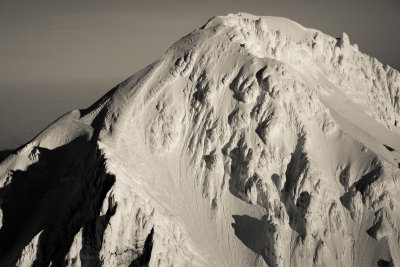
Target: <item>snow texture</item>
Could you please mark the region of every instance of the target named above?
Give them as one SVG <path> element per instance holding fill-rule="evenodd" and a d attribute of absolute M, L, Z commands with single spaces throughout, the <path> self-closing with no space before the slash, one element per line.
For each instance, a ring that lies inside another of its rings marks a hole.
<path fill-rule="evenodd" d="M 333 38 L 317 30 L 306 28 L 288 19 L 275 17 L 261 17 L 240 13 L 212 18 L 202 27 L 179 40 L 152 64 L 124 81 L 87 109 L 71 111 L 53 123 L 32 140 L 4 159 L 0 165 L 0 266 L 310 266 L 400 266 L 400 194 L 400 129 L 400 72 L 357 50 L 345 33 L 339 38 Z"/>

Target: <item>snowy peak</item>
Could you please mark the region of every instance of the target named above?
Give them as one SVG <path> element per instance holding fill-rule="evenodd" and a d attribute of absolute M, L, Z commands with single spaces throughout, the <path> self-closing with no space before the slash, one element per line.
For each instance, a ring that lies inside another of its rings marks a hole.
<path fill-rule="evenodd" d="M 337 39 L 284 18 L 262 17 L 240 13 L 212 18 L 202 27 L 179 40 L 156 61 L 117 86 L 88 109 L 68 113 L 48 127 L 32 141 L 2 162 L 0 166 L 2 225 L 0 229 L 1 263 L 21 266 L 38 265 L 99 266 L 131 265 L 266 266 L 358 266 L 373 265 L 380 261 L 400 263 L 398 198 L 400 149 L 398 124 L 400 76 L 399 72 L 360 52 L 345 33 Z M 28 181 L 25 186 L 33 191 L 21 190 L 22 181 Z M 24 227 L 20 221 L 30 222 L 31 227 Z"/>

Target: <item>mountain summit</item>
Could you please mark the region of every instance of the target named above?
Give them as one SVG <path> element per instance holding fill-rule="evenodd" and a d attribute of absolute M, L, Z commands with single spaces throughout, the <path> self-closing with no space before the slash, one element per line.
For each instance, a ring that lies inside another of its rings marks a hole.
<path fill-rule="evenodd" d="M 65 114 L 0 164 L 0 266 L 298 266 L 371 266 L 400 263 L 399 205 L 400 119 L 400 75 L 398 71 L 361 52 L 345 33 L 339 38 L 333 38 L 317 30 L 308 29 L 286 18 L 262 17 L 242 13 L 212 18 L 202 27 L 179 40 L 156 61 L 118 85 L 89 108 Z"/>

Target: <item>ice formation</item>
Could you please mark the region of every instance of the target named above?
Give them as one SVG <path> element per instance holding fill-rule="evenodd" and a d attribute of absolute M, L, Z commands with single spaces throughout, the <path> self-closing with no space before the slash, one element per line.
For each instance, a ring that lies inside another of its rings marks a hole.
<path fill-rule="evenodd" d="M 311 266 L 373 266 L 400 265 L 400 193 L 400 129 L 400 75 L 398 71 L 359 51 L 344 32 L 340 38 L 333 38 L 317 30 L 306 28 L 288 19 L 275 17 L 261 17 L 242 13 L 212 18 L 202 27 L 179 40 L 156 61 L 117 86 L 89 108 L 68 112 L 3 161 L 0 166 L 0 266 Z"/>

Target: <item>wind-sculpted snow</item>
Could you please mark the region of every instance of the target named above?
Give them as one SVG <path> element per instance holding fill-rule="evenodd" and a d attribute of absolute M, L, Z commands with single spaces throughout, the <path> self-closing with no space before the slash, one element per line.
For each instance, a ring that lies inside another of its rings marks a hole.
<path fill-rule="evenodd" d="M 23 266 L 344 266 L 382 266 L 400 264 L 399 203 L 400 132 L 398 126 L 400 120 L 399 105 L 400 76 L 399 72 L 360 52 L 345 33 L 339 38 L 333 38 L 317 30 L 309 29 L 287 19 L 272 17 L 257 17 L 246 13 L 212 18 L 202 27 L 179 40 L 155 62 L 117 86 L 88 109 L 69 113 L 52 124 L 33 140 L 10 155 L 0 164 L 0 202 L 2 221 L 0 230 L 1 264 Z"/>

